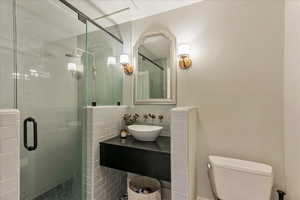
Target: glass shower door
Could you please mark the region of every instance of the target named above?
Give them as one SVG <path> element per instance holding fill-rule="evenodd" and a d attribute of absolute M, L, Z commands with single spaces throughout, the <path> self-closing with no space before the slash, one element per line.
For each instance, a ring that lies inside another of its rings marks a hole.
<path fill-rule="evenodd" d="M 106 33 L 96 27 L 92 23 L 87 23 L 86 46 L 87 51 L 94 53 L 94 58 L 89 56 L 88 63 L 95 63 L 95 69 L 96 73 L 91 72 L 93 71 L 88 71 L 86 80 L 90 81 L 86 85 L 90 85 L 90 88 L 87 88 L 87 96 L 91 98 L 88 99 L 88 105 L 91 105 L 91 101 L 96 101 L 97 105 L 101 106 L 106 105 L 113 105 L 122 104 L 123 90 L 123 71 L 122 67 L 119 62 L 119 57 L 122 53 L 123 49 L 123 44 L 116 40 Z"/>
<path fill-rule="evenodd" d="M 77 15 L 59 2 L 55 0 L 42 1 L 32 0 L 17 0 L 17 9 L 18 73 L 21 77 L 18 81 L 18 108 L 21 114 L 21 134 L 21 200 L 43 199 L 60 200 L 82 200 L 82 186 L 81 182 L 82 176 L 82 123 L 81 123 L 83 95 L 81 87 L 83 68 L 75 73 L 72 67 L 74 60 L 70 55 L 81 45 L 77 36 L 85 34 L 86 25 L 77 20 Z"/>

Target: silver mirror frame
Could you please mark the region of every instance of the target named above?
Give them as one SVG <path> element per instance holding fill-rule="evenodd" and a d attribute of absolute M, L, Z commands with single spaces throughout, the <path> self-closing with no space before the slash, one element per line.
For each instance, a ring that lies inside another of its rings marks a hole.
<path fill-rule="evenodd" d="M 176 44 L 176 38 L 173 34 L 166 30 L 161 30 L 157 31 L 154 31 L 146 32 L 141 35 L 139 39 L 134 46 L 133 51 L 133 61 L 135 69 L 134 76 L 134 89 L 133 87 L 134 95 L 134 104 L 137 105 L 156 105 L 171 104 L 175 105 L 177 102 L 177 71 Z M 137 100 L 137 75 L 139 66 L 138 65 L 138 49 L 141 44 L 143 44 L 144 40 L 147 38 L 156 35 L 163 35 L 171 41 L 170 55 L 171 55 L 170 61 L 171 77 L 171 98 L 169 99 L 153 99 Z"/>

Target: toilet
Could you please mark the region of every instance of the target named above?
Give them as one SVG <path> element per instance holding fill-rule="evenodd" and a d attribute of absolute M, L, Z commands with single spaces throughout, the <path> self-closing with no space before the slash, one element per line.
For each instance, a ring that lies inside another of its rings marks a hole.
<path fill-rule="evenodd" d="M 216 156 L 209 156 L 209 176 L 213 190 L 214 194 L 218 200 L 270 200 L 273 182 L 273 171 L 271 166 L 264 164 L 248 161 Z"/>

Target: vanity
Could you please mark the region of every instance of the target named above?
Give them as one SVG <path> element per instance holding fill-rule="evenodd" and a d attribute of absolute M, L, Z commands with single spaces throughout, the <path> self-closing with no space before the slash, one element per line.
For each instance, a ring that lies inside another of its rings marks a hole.
<path fill-rule="evenodd" d="M 170 182 L 171 180 L 171 168 L 170 141 L 169 137 L 160 136 L 153 142 L 145 142 L 139 141 L 134 138 L 130 136 L 125 139 L 122 139 L 118 136 L 111 139 L 100 142 L 100 165 L 103 166 L 120 170 L 138 174 L 151 177 Z"/>

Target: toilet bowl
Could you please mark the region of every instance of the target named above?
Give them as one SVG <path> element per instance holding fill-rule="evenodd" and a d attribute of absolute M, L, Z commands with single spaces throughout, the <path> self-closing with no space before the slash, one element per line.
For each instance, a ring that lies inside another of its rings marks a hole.
<path fill-rule="evenodd" d="M 209 175 L 214 194 L 217 199 L 224 200 L 270 200 L 273 182 L 273 171 L 271 166 L 264 164 L 254 162 L 222 157 L 216 156 L 209 156 Z"/>

